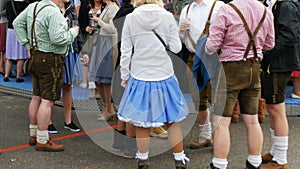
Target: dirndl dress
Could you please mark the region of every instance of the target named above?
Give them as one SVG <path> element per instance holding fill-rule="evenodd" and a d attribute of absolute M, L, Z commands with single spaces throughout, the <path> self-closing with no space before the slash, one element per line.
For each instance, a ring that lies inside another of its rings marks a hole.
<path fill-rule="evenodd" d="M 135 79 L 131 77 L 128 82 L 128 83 L 121 100 L 118 111 L 118 116 L 119 120 L 133 124 L 135 126 L 147 128 L 152 127 L 160 127 L 166 123 L 179 122 L 186 118 L 189 112 L 185 99 L 179 87 L 177 79 L 175 75 L 174 75 L 169 78 L 165 80 L 159 81 L 144 81 Z"/>
<path fill-rule="evenodd" d="M 73 81 L 82 81 L 83 79 L 83 75 L 81 66 L 80 57 L 78 53 L 74 53 L 74 51 L 72 46 L 71 44 L 69 48 L 69 52 L 68 54 L 65 58 L 65 64 L 63 72 L 63 84 L 72 84 Z"/>
<path fill-rule="evenodd" d="M 14 29 L 8 29 L 7 33 L 6 48 L 6 58 L 10 60 L 17 60 L 24 59 L 22 60 L 28 59 L 28 56 L 26 48 L 19 43 L 16 37 Z"/>
<path fill-rule="evenodd" d="M 92 55 L 91 57 L 89 70 L 90 76 L 90 80 L 95 82 L 98 83 L 110 84 L 112 82 L 113 72 L 114 74 L 113 67 L 112 57 L 113 53 L 113 40 L 112 36 L 98 35 L 98 38 L 96 44 L 94 44 L 92 51 Z"/>
<path fill-rule="evenodd" d="M 5 52 L 6 50 L 6 23 L 0 23 L 0 52 Z"/>

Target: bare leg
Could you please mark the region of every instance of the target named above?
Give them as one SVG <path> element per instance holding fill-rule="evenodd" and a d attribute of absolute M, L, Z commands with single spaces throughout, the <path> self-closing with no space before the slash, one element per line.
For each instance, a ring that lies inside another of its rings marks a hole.
<path fill-rule="evenodd" d="M 40 105 L 38 109 L 37 116 L 38 130 L 42 131 L 47 130 L 48 130 L 48 126 L 50 121 L 51 115 L 51 111 L 54 104 L 54 102 L 52 101 L 47 100 L 43 99 L 41 99 L 41 101 Z"/>
<path fill-rule="evenodd" d="M 214 157 L 222 159 L 227 159 L 229 153 L 230 147 L 230 135 L 229 128 L 231 121 L 231 117 L 224 117 L 216 115 L 215 114 L 213 118 L 214 120 L 214 126 L 215 130 L 214 135 Z"/>
<path fill-rule="evenodd" d="M 9 77 L 10 72 L 12 65 L 12 61 L 11 61 L 7 59 L 6 62 L 6 68 L 5 73 L 5 77 Z"/>
<path fill-rule="evenodd" d="M 65 122 L 66 124 L 70 124 L 72 119 L 71 117 L 72 109 L 72 100 L 71 85 L 67 84 L 65 84 L 64 86 L 63 84 L 62 93 L 62 98 L 64 109 Z"/>
<path fill-rule="evenodd" d="M 17 76 L 16 74 L 17 78 L 21 78 L 21 74 L 23 69 L 24 61 L 25 60 L 21 59 L 17 61 Z"/>
<path fill-rule="evenodd" d="M 29 105 L 29 109 L 28 111 L 30 124 L 37 125 L 37 115 L 39 107 L 41 103 L 41 97 L 33 95 L 31 101 Z"/>
<path fill-rule="evenodd" d="M 179 123 L 175 123 L 177 122 L 173 123 L 167 123 L 165 124 L 168 129 L 168 139 L 173 151 L 173 153 L 179 153 L 183 151 L 183 141 L 181 129 Z"/>
<path fill-rule="evenodd" d="M 263 144 L 263 136 L 262 132 L 258 119 L 257 115 L 243 115 L 243 119 L 247 129 L 248 147 L 248 153 L 251 155 L 261 155 L 262 148 Z"/>
<path fill-rule="evenodd" d="M 136 127 L 136 131 L 137 145 L 138 149 L 140 153 L 147 153 L 149 151 L 150 137 L 150 132 L 149 134 L 150 129 L 148 128 Z"/>
<path fill-rule="evenodd" d="M 292 93 L 298 95 L 296 96 L 300 96 L 300 77 L 294 77 L 293 80 L 293 89 Z"/>

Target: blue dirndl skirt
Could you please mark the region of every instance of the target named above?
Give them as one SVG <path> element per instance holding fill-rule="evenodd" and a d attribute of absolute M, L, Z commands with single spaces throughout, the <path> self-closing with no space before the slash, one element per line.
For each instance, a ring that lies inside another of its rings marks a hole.
<path fill-rule="evenodd" d="M 159 81 L 143 81 L 132 78 L 129 79 L 128 83 L 123 95 L 118 111 L 118 116 L 119 120 L 133 124 L 135 126 L 148 128 L 149 127 L 159 127 L 167 123 L 178 122 L 186 118 L 189 112 L 185 99 L 180 89 L 176 76 L 175 75 L 165 80 Z"/>
<path fill-rule="evenodd" d="M 74 53 L 72 47 L 72 45 L 70 45 L 69 52 L 67 56 L 65 58 L 65 63 L 63 73 L 63 84 L 72 84 L 73 81 L 82 81 L 83 79 L 83 74 L 81 66 L 80 57 L 78 53 Z"/>

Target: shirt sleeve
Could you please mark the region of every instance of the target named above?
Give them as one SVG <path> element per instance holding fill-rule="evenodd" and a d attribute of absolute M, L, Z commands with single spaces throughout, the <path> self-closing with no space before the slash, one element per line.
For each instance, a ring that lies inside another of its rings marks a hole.
<path fill-rule="evenodd" d="M 29 38 L 28 40 L 27 33 L 28 35 L 27 30 L 27 12 L 28 8 L 27 8 L 19 14 L 16 18 L 13 23 L 13 26 L 15 31 L 16 37 L 22 46 L 23 44 L 28 51 L 31 48 Z"/>
<path fill-rule="evenodd" d="M 59 45 L 63 45 L 70 44 L 73 42 L 77 35 L 77 31 L 74 29 L 73 28 L 69 29 L 68 28 L 67 24 L 64 17 L 63 17 L 61 13 L 54 13 L 53 15 L 49 16 L 49 33 L 50 41 L 55 44 Z"/>
<path fill-rule="evenodd" d="M 133 44 L 131 38 L 131 37 L 129 29 L 130 23 L 128 15 L 125 20 L 122 33 L 121 48 L 120 66 L 121 75 L 121 79 L 124 80 L 128 80 L 130 76 L 130 72 L 129 67 L 131 59 L 132 54 Z"/>
<path fill-rule="evenodd" d="M 175 18 L 172 16 L 170 17 L 171 25 L 169 37 L 170 38 L 168 42 L 169 47 L 171 51 L 175 53 L 179 53 L 182 47 L 182 44 L 180 40 L 179 35 L 178 26 L 177 26 Z"/>
<path fill-rule="evenodd" d="M 210 33 L 206 43 L 206 47 L 205 47 L 207 55 L 208 54 L 212 54 L 218 51 L 223 43 L 224 38 L 226 30 L 226 10 L 223 5 L 219 10 L 217 14 L 214 22 L 210 29 Z"/>

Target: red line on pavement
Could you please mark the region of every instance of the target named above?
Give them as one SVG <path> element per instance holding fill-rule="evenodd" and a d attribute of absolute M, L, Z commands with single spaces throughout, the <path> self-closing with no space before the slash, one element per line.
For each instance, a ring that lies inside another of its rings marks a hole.
<path fill-rule="evenodd" d="M 116 128 L 116 125 L 112 125 L 114 126 L 109 126 L 101 128 L 91 130 L 87 131 L 80 132 L 71 134 L 58 137 L 54 138 L 51 138 L 55 141 L 59 140 L 63 140 L 71 138 L 80 136 L 89 134 L 103 131 L 108 130 L 114 128 Z M 0 150 L 1 153 L 12 151 L 13 151 L 29 147 L 31 145 L 27 144 L 22 144 L 24 145 L 20 145 L 6 148 Z"/>

